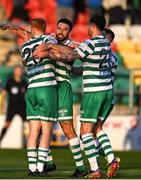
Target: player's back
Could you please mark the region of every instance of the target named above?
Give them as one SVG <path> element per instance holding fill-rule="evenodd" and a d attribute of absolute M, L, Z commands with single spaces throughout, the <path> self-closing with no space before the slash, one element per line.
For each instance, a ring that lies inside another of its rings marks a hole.
<path fill-rule="evenodd" d="M 102 36 L 97 36 L 90 40 L 87 40 L 83 43 L 81 44 L 79 48 L 81 50 L 82 48 L 82 56 L 85 52 L 85 57 L 83 60 L 83 76 L 84 92 L 89 92 L 102 91 L 112 89 L 111 76 L 111 69 L 109 64 L 110 60 L 110 56 L 111 50 L 109 41 Z"/>
<path fill-rule="evenodd" d="M 38 45 L 45 43 L 51 42 L 56 43 L 56 41 L 54 38 L 54 37 L 47 35 L 38 35 L 40 36 L 36 36 L 25 43 L 23 45 L 21 48 L 21 52 L 23 60 L 26 62 L 27 69 L 27 73 L 29 85 L 28 88 L 40 87 L 45 86 L 49 86 L 56 85 L 55 72 L 54 61 L 51 60 L 46 58 L 44 59 L 40 59 L 34 58 L 32 54 Z"/>

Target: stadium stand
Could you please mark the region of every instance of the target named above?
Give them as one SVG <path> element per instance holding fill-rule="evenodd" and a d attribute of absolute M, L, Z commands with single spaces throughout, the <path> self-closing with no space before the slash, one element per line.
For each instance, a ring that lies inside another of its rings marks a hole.
<path fill-rule="evenodd" d="M 128 39 L 118 41 L 117 44 L 118 49 L 120 53 L 128 52 L 132 53 L 130 52 L 136 52 L 136 46 L 135 42 L 131 39 L 128 38 Z"/>
<path fill-rule="evenodd" d="M 115 39 L 116 41 L 125 40 L 129 37 L 129 33 L 128 30 L 124 25 L 118 25 L 120 24 L 116 25 L 112 25 L 111 24 L 110 29 L 113 30 L 116 36 Z"/>
<path fill-rule="evenodd" d="M 131 37 L 134 41 L 139 41 L 141 38 L 141 25 L 133 25 L 131 26 L 130 27 L 129 33 Z"/>

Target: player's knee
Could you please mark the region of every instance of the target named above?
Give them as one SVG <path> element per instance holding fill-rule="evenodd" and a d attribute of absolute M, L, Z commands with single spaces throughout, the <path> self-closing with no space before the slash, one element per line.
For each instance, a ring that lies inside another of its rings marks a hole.
<path fill-rule="evenodd" d="M 34 128 L 30 129 L 29 133 L 29 137 L 37 139 L 35 138 L 39 135 L 40 131 L 40 125 L 37 129 L 36 127 L 36 130 L 32 129 Z"/>
<path fill-rule="evenodd" d="M 97 124 L 97 125 L 94 129 L 94 133 L 97 134 L 102 130 L 102 128 L 103 124 L 101 123 Z"/>
<path fill-rule="evenodd" d="M 67 122 L 63 121 L 65 122 L 60 123 L 64 133 L 68 139 L 71 139 L 76 137 L 76 134 L 74 129 L 73 126 L 72 122 Z"/>
<path fill-rule="evenodd" d="M 92 133 L 93 133 L 93 126 L 95 126 L 91 123 L 82 123 L 81 122 L 80 133 L 81 136 L 85 134 Z"/>

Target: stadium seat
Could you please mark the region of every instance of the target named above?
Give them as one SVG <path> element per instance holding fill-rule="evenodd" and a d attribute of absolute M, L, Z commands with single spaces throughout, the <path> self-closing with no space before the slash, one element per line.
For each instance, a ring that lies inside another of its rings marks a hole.
<path fill-rule="evenodd" d="M 134 72 L 133 70 L 135 84 L 139 86 L 141 86 L 141 70 L 135 70 Z"/>
<path fill-rule="evenodd" d="M 139 25 L 134 25 L 130 27 L 129 31 L 130 35 L 133 40 L 138 41 L 141 39 L 141 26 Z"/>
<path fill-rule="evenodd" d="M 76 24 L 79 25 L 86 25 L 88 22 L 89 18 L 89 14 L 86 12 L 82 13 L 79 13 L 78 17 L 76 21 Z"/>
<path fill-rule="evenodd" d="M 121 53 L 121 54 L 123 57 L 123 61 L 126 68 L 131 69 L 137 69 L 141 67 L 141 53 L 131 53 L 133 52 L 129 53 L 131 52 L 127 52 L 125 53 Z"/>
<path fill-rule="evenodd" d="M 126 40 L 129 36 L 128 30 L 127 30 L 126 26 L 122 25 L 112 25 L 111 24 L 110 29 L 114 31 L 115 35 L 115 40 L 117 41 L 122 40 Z"/>
<path fill-rule="evenodd" d="M 136 43 L 136 51 L 139 53 L 141 53 L 141 40 L 137 42 Z"/>
<path fill-rule="evenodd" d="M 120 53 L 121 51 L 121 53 L 124 52 L 122 53 L 126 52 L 124 53 L 129 52 L 136 52 L 136 48 L 135 43 L 132 39 L 128 39 L 124 40 L 121 40 L 117 42 L 118 49 Z"/>

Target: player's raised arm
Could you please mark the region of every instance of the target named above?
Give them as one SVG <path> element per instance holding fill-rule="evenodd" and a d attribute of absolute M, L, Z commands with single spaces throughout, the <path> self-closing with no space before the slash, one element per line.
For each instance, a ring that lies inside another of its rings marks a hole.
<path fill-rule="evenodd" d="M 12 30 L 17 33 L 20 37 L 21 38 L 25 41 L 29 40 L 32 36 L 31 32 L 30 32 L 27 30 L 17 25 L 12 24 L 8 24 L 4 26 L 0 29 L 7 30 Z"/>

